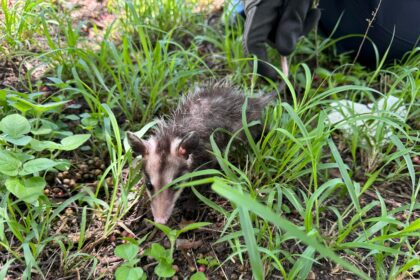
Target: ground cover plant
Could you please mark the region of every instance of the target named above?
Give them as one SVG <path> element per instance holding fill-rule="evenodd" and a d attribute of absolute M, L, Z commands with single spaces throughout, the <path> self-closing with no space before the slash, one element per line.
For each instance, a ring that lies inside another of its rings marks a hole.
<path fill-rule="evenodd" d="M 263 122 L 266 132 L 260 139 L 253 139 L 249 132 L 250 123 L 243 122 L 247 143 L 239 143 L 233 138 L 224 151 L 212 141 L 212 150 L 221 168 L 194 172 L 181 177 L 173 187 L 186 188 L 167 226 L 153 223 L 140 171 L 141 163 L 131 152 L 125 139 L 125 131 L 135 131 L 140 136 L 148 134 L 155 124 L 154 118 L 168 113 L 187 92 L 202 84 L 223 80 L 251 95 L 260 92 L 278 91 L 277 85 L 257 76 L 243 53 L 241 44 L 242 24 L 231 24 L 229 14 L 214 2 L 169 0 L 129 1 L 0 0 L 0 279 L 345 279 L 420 279 L 419 126 L 420 49 L 412 49 L 400 63 L 385 64 L 380 56 L 375 70 L 354 63 L 350 55 L 336 53 L 333 39 L 320 37 L 315 31 L 300 41 L 296 50 L 290 57 L 291 75 L 286 79 L 286 89 L 278 92 L 279 101 L 267 109 Z M 358 113 L 355 104 L 373 104 L 363 113 Z M 333 111 L 343 117 L 336 123 L 329 118 Z M 273 65 L 279 60 L 277 54 L 270 53 Z"/>

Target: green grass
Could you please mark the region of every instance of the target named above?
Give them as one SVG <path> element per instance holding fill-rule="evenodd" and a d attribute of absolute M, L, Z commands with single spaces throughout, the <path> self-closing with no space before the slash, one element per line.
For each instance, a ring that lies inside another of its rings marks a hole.
<path fill-rule="evenodd" d="M 114 247 L 123 240 L 141 246 L 136 261 L 125 265 L 136 272 L 135 264 L 153 275 L 145 248 L 159 241 L 154 236 L 157 230 L 130 227 L 133 213 L 145 221 L 143 212 L 135 212 L 145 200 L 144 186 L 136 187 L 141 176 L 123 138 L 126 130 L 147 134 L 156 116 L 167 114 L 184 94 L 201 84 L 225 79 L 248 94 L 259 91 L 270 92 L 277 89 L 275 83 L 265 83 L 255 73 L 244 56 L 241 44 L 242 27 L 227 24 L 229 15 L 223 14 L 211 25 L 206 14 L 193 12 L 195 1 L 152 0 L 145 6 L 142 1 L 109 0 L 106 10 L 116 18 L 102 33 L 95 26 L 90 32 L 97 32 L 103 37 L 97 43 L 83 34 L 80 22 L 73 22 L 70 12 L 62 8 L 58 2 L 16 0 L 11 4 L 5 0 L 0 3 L 0 64 L 15 65 L 4 70 L 15 69 L 16 81 L 5 81 L 0 90 L 0 119 L 16 113 L 25 116 L 34 128 L 28 135 L 35 140 L 59 142 L 72 134 L 91 134 L 90 140 L 73 152 L 37 149 L 31 144 L 15 144 L 8 141 L 2 129 L 0 149 L 25 161 L 18 153 L 57 161 L 100 156 L 107 166 L 94 180 L 93 185 L 81 183 L 63 199 L 54 199 L 41 193 L 35 201 L 18 198 L 5 183 L 18 175 L 0 171 L 0 279 L 7 275 L 13 278 L 37 279 L 79 275 L 83 279 L 112 279 L 117 266 L 105 266 L 93 248 Z M 255 280 L 277 276 L 286 279 L 306 279 L 311 272 L 338 270 L 345 277 L 358 277 L 366 279 L 414 279 L 419 277 L 420 263 L 418 254 L 420 245 L 419 194 L 419 125 L 420 49 L 409 51 L 401 63 L 386 65 L 378 57 L 378 68 L 370 70 L 358 64 L 352 65 L 352 57 L 335 52 L 334 40 L 312 34 L 301 41 L 291 57 L 291 75 L 287 81 L 288 93 L 280 92 L 277 104 L 268 108 L 263 123 L 267 133 L 255 142 L 249 131 L 250 124 L 243 121 L 247 143 L 238 147 L 233 139 L 225 150 L 211 143 L 221 170 L 204 170 L 181 177 L 181 188 L 209 184 L 217 195 L 209 197 L 192 188 L 197 197 L 223 221 L 216 239 L 210 240 L 211 245 L 226 244 L 229 248 L 227 255 L 218 255 L 217 271 L 242 264 L 250 270 Z M 407 114 L 402 120 L 389 110 L 374 114 L 353 115 L 334 125 L 327 122 L 327 114 L 332 111 L 331 103 L 344 99 L 367 104 L 391 96 L 397 97 L 406 106 Z M 70 208 L 76 210 L 77 237 L 58 231 Z M 52 167 L 21 178 L 57 176 L 60 168 Z M 42 78 L 33 78 L 37 68 L 47 68 Z M 339 128 L 352 126 L 352 134 L 346 136 Z M 174 264 L 185 262 L 182 255 L 174 255 Z M 366 126 L 377 126 L 375 135 L 368 134 Z M 272 64 L 277 65 L 278 55 L 272 51 Z M 38 134 L 40 128 L 52 130 L 50 134 Z M 121 229 L 135 236 L 117 235 Z M 220 277 L 213 271 L 208 271 L 210 277 Z M 176 242 L 171 239 L 171 256 Z M 69 170 L 77 170 L 78 164 L 73 164 Z"/>

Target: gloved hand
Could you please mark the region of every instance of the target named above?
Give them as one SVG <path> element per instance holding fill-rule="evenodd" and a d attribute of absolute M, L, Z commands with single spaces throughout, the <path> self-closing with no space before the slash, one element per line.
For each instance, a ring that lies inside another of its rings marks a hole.
<path fill-rule="evenodd" d="M 306 35 L 317 23 L 320 17 L 320 10 L 312 7 L 312 0 L 245 0 L 245 10 L 246 18 L 243 43 L 245 52 L 248 55 L 252 54 L 257 56 L 259 60 L 258 65 L 258 73 L 271 79 L 275 80 L 278 76 L 274 69 L 266 63 L 262 62 L 267 60 L 267 55 L 265 43 L 269 43 L 273 47 L 283 56 L 287 56 L 294 50 L 297 40 L 302 36 Z"/>

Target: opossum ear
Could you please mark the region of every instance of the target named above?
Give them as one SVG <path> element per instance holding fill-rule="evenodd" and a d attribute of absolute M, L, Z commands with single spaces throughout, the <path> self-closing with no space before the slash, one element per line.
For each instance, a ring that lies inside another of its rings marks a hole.
<path fill-rule="evenodd" d="M 143 158 L 147 153 L 147 146 L 145 142 L 133 133 L 131 132 L 127 132 L 127 138 L 128 142 L 136 155 L 141 155 Z"/>
<path fill-rule="evenodd" d="M 193 131 L 186 135 L 181 141 L 178 147 L 178 155 L 183 157 L 187 159 L 192 152 L 199 144 L 200 139 L 197 133 Z"/>

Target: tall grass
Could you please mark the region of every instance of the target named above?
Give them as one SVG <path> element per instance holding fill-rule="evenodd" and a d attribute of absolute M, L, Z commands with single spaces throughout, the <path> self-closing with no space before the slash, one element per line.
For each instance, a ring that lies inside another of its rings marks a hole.
<path fill-rule="evenodd" d="M 383 65 L 371 71 L 357 64 L 348 69 L 349 57 L 335 53 L 333 40 L 318 37 L 302 40 L 292 58 L 291 75 L 286 81 L 289 103 L 284 102 L 282 92 L 277 103 L 268 108 L 262 121 L 266 133 L 258 140 L 252 138 L 248 128 L 257 123 L 247 123 L 243 117 L 243 133 L 248 137 L 245 145 L 237 145 L 234 138 L 224 150 L 212 141 L 212 150 L 220 166 L 220 170 L 204 170 L 187 175 L 191 180 L 180 187 L 211 183 L 214 191 L 232 204 L 226 209 L 193 189 L 198 198 L 226 219 L 218 243 L 227 242 L 232 252 L 221 263 L 222 267 L 230 261 L 249 263 L 255 279 L 278 277 L 286 279 L 306 279 L 311 272 L 326 268 L 330 262 L 360 278 L 397 279 L 414 276 L 419 270 L 418 252 L 420 227 L 418 194 L 420 189 L 418 169 L 413 159 L 419 156 L 419 48 L 408 53 L 402 63 Z M 12 7 L 5 1 L 1 1 L 4 18 L 1 24 L 0 49 L 4 58 L 8 59 L 24 52 L 31 61 L 44 63 L 51 68 L 45 80 L 33 81 L 29 75 L 22 83 L 27 92 L 12 91 L 24 99 L 41 95 L 36 92 L 43 84 L 51 88 L 53 101 L 74 100 L 83 106 L 78 118 L 95 120 L 95 126 L 81 125 L 75 129 L 92 132 L 95 153 L 108 155 L 109 164 L 93 192 L 81 193 L 57 204 L 44 198 L 35 206 L 17 200 L 0 185 L 0 252 L 7 252 L 7 260 L 0 270 L 1 277 L 16 263 L 24 266 L 23 279 L 30 279 L 35 273 L 46 276 L 39 260 L 47 247 L 57 243 L 63 271 L 70 270 L 72 264 L 89 268 L 88 279 L 103 276 L 95 270 L 99 259 L 83 250 L 90 246 L 85 235 L 93 213 L 101 212 L 103 216 L 103 241 L 108 237 L 138 202 L 143 189 L 133 199 L 129 198 L 140 177 L 138 170 L 131 169 L 127 178 L 122 175 L 133 160 L 132 155 L 124 150 L 123 139 L 125 130 L 147 132 L 155 116 L 168 113 L 183 95 L 198 84 L 216 80 L 227 80 L 250 96 L 257 91 L 277 91 L 275 83 L 264 83 L 249 66 L 250 58 L 244 57 L 241 44 L 242 26 L 229 24 L 229 16 L 226 12 L 210 24 L 206 15 L 192 11 L 195 3 L 174 0 L 130 1 L 109 1 L 109 11 L 119 16 L 107 29 L 102 41 L 93 47 L 88 47 L 83 36 L 71 21 L 70 15 L 64 14 L 47 1 L 17 1 Z M 398 97 L 408 110 L 404 120 L 392 113 L 353 115 L 334 125 L 328 123 L 327 114 L 333 110 L 330 103 L 344 99 L 366 103 L 391 96 Z M 79 239 L 75 245 L 67 236 L 54 236 L 50 227 L 68 205 L 77 205 L 81 210 Z M 0 90 L 1 113 L 5 115 L 15 111 L 8 90 Z M 389 194 L 397 184 L 407 186 L 401 202 L 394 204 Z M 366 127 L 356 125 L 362 120 L 367 125 L 376 124 L 377 130 L 373 137 L 367 134 Z M 347 136 L 339 131 L 346 124 L 354 130 Z M 40 98 L 33 98 L 31 102 L 45 102 Z M 32 47 L 41 48 L 36 52 L 28 52 Z M 106 181 L 111 176 L 114 188 Z"/>

